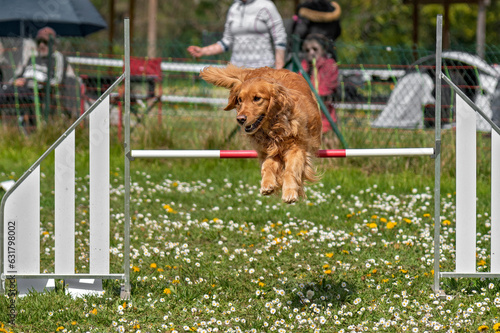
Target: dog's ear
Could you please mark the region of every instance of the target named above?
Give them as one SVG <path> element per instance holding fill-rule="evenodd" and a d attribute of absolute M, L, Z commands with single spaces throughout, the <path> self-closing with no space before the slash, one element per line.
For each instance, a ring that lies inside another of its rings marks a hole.
<path fill-rule="evenodd" d="M 236 85 L 241 84 L 244 80 L 249 71 L 249 69 L 242 68 L 229 64 L 224 68 L 214 67 L 210 66 L 205 68 L 200 72 L 200 76 L 206 81 L 217 86 L 226 88 L 231 89 Z"/>
<path fill-rule="evenodd" d="M 285 87 L 278 83 L 274 83 L 271 88 L 270 95 L 270 103 L 268 109 L 268 113 L 275 112 L 282 112 L 289 113 L 294 107 L 295 103 L 291 96 L 289 90 Z"/>
<path fill-rule="evenodd" d="M 228 99 L 228 105 L 223 109 L 226 111 L 232 110 L 233 109 L 237 106 L 238 102 L 238 96 L 240 91 L 241 85 L 241 83 L 236 85 L 230 90 L 230 93 Z"/>

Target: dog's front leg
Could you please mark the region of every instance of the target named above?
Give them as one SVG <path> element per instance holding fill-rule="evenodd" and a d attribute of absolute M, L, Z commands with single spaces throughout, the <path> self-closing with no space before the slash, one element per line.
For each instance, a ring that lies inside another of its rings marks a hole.
<path fill-rule="evenodd" d="M 261 183 L 261 187 L 260 191 L 262 195 L 269 195 L 273 193 L 278 186 L 277 177 L 278 171 L 280 167 L 280 161 L 276 158 L 268 157 L 262 162 L 261 171 L 261 176 L 262 178 Z"/>
<path fill-rule="evenodd" d="M 292 203 L 297 201 L 302 190 L 302 177 L 304 170 L 306 158 L 306 153 L 304 150 L 297 147 L 293 147 L 292 149 L 288 150 L 284 157 L 285 168 L 283 176 L 282 196 L 282 200 L 287 203 Z"/>

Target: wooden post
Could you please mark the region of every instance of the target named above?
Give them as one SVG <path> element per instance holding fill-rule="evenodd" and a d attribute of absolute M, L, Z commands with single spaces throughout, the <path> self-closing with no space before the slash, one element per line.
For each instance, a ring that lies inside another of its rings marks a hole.
<path fill-rule="evenodd" d="M 113 53 L 113 46 L 114 34 L 115 28 L 114 30 L 115 12 L 115 8 L 114 4 L 115 0 L 108 0 L 109 2 L 109 13 L 108 34 L 108 53 L 111 54 Z"/>
<path fill-rule="evenodd" d="M 419 1 L 417 0 L 413 0 L 413 51 L 413 55 L 415 62 L 418 58 L 417 47 L 418 46 L 419 34 L 418 28 L 419 26 L 419 5 L 418 7 Z"/>
<path fill-rule="evenodd" d="M 477 19 L 476 38 L 476 52 L 479 57 L 484 59 L 485 53 L 485 48 L 486 26 L 486 7 L 490 4 L 490 0 L 478 0 L 478 15 Z"/>
<path fill-rule="evenodd" d="M 131 55 L 133 52 L 133 46 L 132 48 L 133 42 L 133 37 L 135 17 L 135 0 L 129 0 L 129 10 L 130 30 L 130 49 Z"/>
<path fill-rule="evenodd" d="M 156 58 L 156 52 L 157 30 L 157 20 L 158 0 L 149 0 L 148 9 L 148 50 L 147 52 L 148 58 Z"/>
<path fill-rule="evenodd" d="M 443 37 L 443 49 L 450 49 L 450 1 L 448 0 L 444 0 L 443 4 L 444 8 L 444 12 L 443 19 L 444 17 Z"/>

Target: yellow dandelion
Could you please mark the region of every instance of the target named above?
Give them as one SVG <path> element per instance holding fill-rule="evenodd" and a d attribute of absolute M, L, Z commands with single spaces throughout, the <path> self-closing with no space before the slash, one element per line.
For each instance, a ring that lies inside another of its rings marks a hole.
<path fill-rule="evenodd" d="M 451 225 L 451 222 L 448 220 L 444 220 L 443 223 L 443 225 Z"/>
<path fill-rule="evenodd" d="M 489 327 L 485 325 L 482 325 L 478 327 L 478 331 L 480 332 L 484 332 L 488 330 L 489 328 Z"/>
<path fill-rule="evenodd" d="M 372 275 L 373 274 L 377 273 L 377 269 L 373 269 L 372 271 Z"/>
<path fill-rule="evenodd" d="M 180 281 L 176 279 L 172 281 L 172 284 L 179 284 L 180 282 Z"/>
<path fill-rule="evenodd" d="M 71 324 L 72 326 L 73 324 L 73 326 L 77 324 L 77 322 L 76 321 L 72 321 Z"/>
<path fill-rule="evenodd" d="M 387 221 L 387 219 L 385 218 L 380 218 L 380 220 L 381 222 L 386 223 Z"/>
<path fill-rule="evenodd" d="M 136 266 L 133 266 L 132 269 L 134 272 L 139 272 L 140 270 L 140 268 Z"/>
<path fill-rule="evenodd" d="M 398 224 L 395 222 L 390 221 L 392 222 L 387 223 L 386 227 L 388 228 L 386 229 L 392 229 Z"/>
<path fill-rule="evenodd" d="M 500 331 L 500 323 L 497 323 L 493 325 L 493 330 L 496 332 Z"/>
<path fill-rule="evenodd" d="M 179 184 L 176 182 L 175 181 L 172 185 L 173 187 L 177 187 Z"/>
<path fill-rule="evenodd" d="M 325 256 L 329 258 L 332 258 L 334 254 L 332 253 L 326 253 Z"/>
<path fill-rule="evenodd" d="M 152 263 L 151 265 L 150 263 L 150 268 L 157 268 L 157 264 L 156 263 Z"/>
<path fill-rule="evenodd" d="M 412 222 L 410 219 L 406 218 L 404 218 L 404 221 L 409 224 L 413 223 Z"/>
<path fill-rule="evenodd" d="M 372 215 L 372 217 L 370 218 L 374 219 L 378 219 L 378 216 L 376 215 Z"/>
<path fill-rule="evenodd" d="M 342 250 L 342 253 L 347 254 L 349 254 L 349 251 L 345 250 Z"/>
<path fill-rule="evenodd" d="M 42 235 L 46 236 L 44 235 L 49 235 L 49 232 L 48 231 L 44 231 L 42 234 Z"/>
<path fill-rule="evenodd" d="M 265 285 L 265 283 L 261 282 L 260 282 L 257 284 L 261 287 L 264 287 Z"/>
<path fill-rule="evenodd" d="M 400 272 L 404 274 L 408 273 L 408 271 L 404 269 L 401 269 Z"/>
<path fill-rule="evenodd" d="M 306 204 L 309 206 L 314 206 L 314 203 L 310 202 Z"/>
<path fill-rule="evenodd" d="M 422 216 L 426 218 L 428 218 L 432 216 L 428 213 L 426 213 Z"/>
<path fill-rule="evenodd" d="M 486 261 L 485 260 L 481 260 L 476 264 L 479 266 L 485 266 L 486 265 Z"/>
<path fill-rule="evenodd" d="M 347 214 L 347 218 L 350 218 L 354 215 L 351 214 Z"/>
<path fill-rule="evenodd" d="M 97 314 L 97 310 L 95 307 L 91 312 L 90 310 L 90 314 L 96 315 Z"/>
<path fill-rule="evenodd" d="M 172 293 L 172 292 L 169 288 L 165 288 L 163 292 L 163 293 L 167 294 L 167 295 Z"/>
<path fill-rule="evenodd" d="M 322 266 L 324 268 L 322 269 L 326 269 L 329 268 L 329 264 L 326 264 Z"/>
<path fill-rule="evenodd" d="M 59 331 L 64 330 L 64 327 L 62 326 L 60 326 L 56 328 L 56 331 Z"/>
<path fill-rule="evenodd" d="M 158 272 L 162 272 L 165 271 L 161 268 L 158 268 L 157 270 Z"/>
<path fill-rule="evenodd" d="M 325 269 L 324 274 L 331 274 L 332 272 L 332 270 L 326 270 Z"/>
<path fill-rule="evenodd" d="M 375 223 L 368 223 L 367 226 L 372 229 L 373 229 L 377 228 L 377 224 Z"/>

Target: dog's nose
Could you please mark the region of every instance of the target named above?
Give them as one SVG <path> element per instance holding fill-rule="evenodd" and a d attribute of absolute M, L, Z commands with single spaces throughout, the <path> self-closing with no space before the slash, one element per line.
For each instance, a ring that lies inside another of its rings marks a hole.
<path fill-rule="evenodd" d="M 242 125 L 246 122 L 247 118 L 248 117 L 244 115 L 240 115 L 236 117 L 237 122 L 241 125 Z"/>

